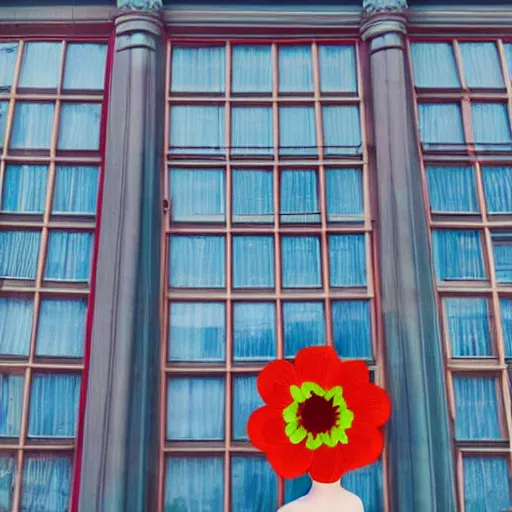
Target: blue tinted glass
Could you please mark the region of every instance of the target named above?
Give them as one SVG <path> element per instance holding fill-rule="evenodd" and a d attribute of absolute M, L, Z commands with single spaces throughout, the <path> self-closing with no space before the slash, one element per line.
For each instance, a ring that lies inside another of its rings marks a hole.
<path fill-rule="evenodd" d="M 99 168 L 91 166 L 57 166 L 56 170 L 55 187 L 53 198 L 52 212 L 56 214 L 81 214 L 92 215 L 96 214 L 97 204 L 99 173 Z"/>
<path fill-rule="evenodd" d="M 282 223 L 320 223 L 320 208 L 318 200 L 318 194 L 317 173 L 313 170 L 281 170 L 280 203 L 280 219 Z"/>
<path fill-rule="evenodd" d="M 91 261 L 93 241 L 93 237 L 92 233 L 76 232 L 51 231 L 49 237 L 44 278 L 50 280 L 81 282 L 88 282 L 90 274 Z"/>
<path fill-rule="evenodd" d="M 18 47 L 18 43 L 14 42 L 7 42 L 3 43 L 0 43 L 0 92 L 9 92 L 11 88 L 14 76 L 14 72 L 17 58 Z M 2 506 L 0 500 L 0 507 Z"/>
<path fill-rule="evenodd" d="M 225 357 L 225 350 L 226 316 L 224 303 L 210 302 L 173 302 L 170 306 L 169 351 L 169 360 L 176 361 L 223 361 Z"/>
<path fill-rule="evenodd" d="M 10 298 L 0 298 L 0 355 L 21 355 L 28 356 L 31 336 L 33 315 L 33 299 L 22 299 Z"/>
<path fill-rule="evenodd" d="M 271 236 L 233 236 L 233 286 L 236 288 L 272 288 L 274 285 L 274 238 Z"/>
<path fill-rule="evenodd" d="M 451 43 L 411 43 L 411 49 L 415 86 L 422 88 L 453 88 L 460 87 L 455 56 Z"/>
<path fill-rule="evenodd" d="M 270 93 L 272 90 L 272 72 L 271 49 L 270 45 L 234 45 L 232 48 L 232 92 L 237 93 Z"/>
<path fill-rule="evenodd" d="M 14 456 L 4 455 L 0 455 L 0 510 L 11 511 L 13 492 L 14 492 L 16 472 L 16 462 Z"/>
<path fill-rule="evenodd" d="M 269 360 L 276 357 L 276 315 L 274 303 L 235 303 L 233 312 L 234 322 L 234 331 L 233 335 L 234 339 L 233 356 L 235 361 L 254 361 Z"/>
<path fill-rule="evenodd" d="M 463 457 L 465 512 L 502 511 L 509 510 L 511 503 L 510 478 L 507 459 L 501 457 L 492 456 L 488 457 Z"/>
<path fill-rule="evenodd" d="M 494 258 L 497 283 L 512 283 L 512 236 L 508 233 L 504 234 L 492 234 L 493 242 Z"/>
<path fill-rule="evenodd" d="M 455 213 L 462 212 L 466 213 L 473 212 L 478 212 L 479 210 L 473 171 L 472 167 L 429 167 L 427 170 L 427 176 L 429 193 L 431 208 L 433 212 L 451 212 Z"/>
<path fill-rule="evenodd" d="M 24 46 L 21 71 L 19 80 L 18 87 L 23 88 L 33 88 L 56 89 L 58 84 L 60 67 L 62 50 L 62 42 L 28 42 Z"/>
<path fill-rule="evenodd" d="M 278 55 L 279 65 L 279 91 L 288 93 L 307 92 L 313 92 L 313 70 L 311 46 L 307 45 L 287 46 L 284 45 L 279 47 Z"/>
<path fill-rule="evenodd" d="M 433 232 L 433 248 L 436 273 L 439 280 L 474 280 L 485 279 L 486 273 L 484 267 L 480 233 L 472 230 L 437 230 Z"/>
<path fill-rule="evenodd" d="M 326 169 L 326 190 L 327 212 L 328 222 L 359 219 L 363 216 L 364 210 L 362 179 L 362 174 L 360 169 Z"/>
<path fill-rule="evenodd" d="M 284 351 L 285 357 L 289 358 L 294 357 L 299 350 L 308 346 L 323 345 L 325 341 L 324 307 L 322 302 L 284 302 L 283 307 L 284 339 Z"/>
<path fill-rule="evenodd" d="M 263 457 L 241 456 L 234 456 L 231 461 L 231 483 L 232 487 L 231 500 L 231 512 L 252 512 L 273 511 L 277 509 L 277 478 L 275 473 Z"/>
<path fill-rule="evenodd" d="M 279 108 L 279 153 L 284 156 L 303 155 L 317 155 L 316 131 L 314 110 L 314 106 L 284 106 Z"/>
<path fill-rule="evenodd" d="M 177 236 L 170 236 L 170 286 L 180 288 L 221 288 L 225 286 L 225 241 L 223 236 Z"/>
<path fill-rule="evenodd" d="M 320 262 L 320 245 L 319 238 L 314 236 L 303 237 L 293 236 L 282 236 L 282 266 L 283 270 L 282 281 L 283 287 L 288 288 L 300 288 L 321 287 Z"/>
<path fill-rule="evenodd" d="M 32 378 L 28 432 L 29 437 L 60 437 L 65 438 L 75 436 L 76 428 L 81 377 L 73 374 L 68 375 L 62 374 L 35 374 Z"/>
<path fill-rule="evenodd" d="M 58 141 L 57 147 L 61 150 L 98 150 L 100 141 L 101 104 L 87 103 L 82 104 L 74 103 L 64 103 L 61 108 Z"/>
<path fill-rule="evenodd" d="M 224 499 L 224 484 L 223 480 L 224 470 L 224 462 L 222 457 L 208 456 L 190 457 L 168 457 L 166 465 L 165 490 L 164 506 L 166 512 L 194 512 L 205 511 L 214 512 L 222 510 Z"/>
<path fill-rule="evenodd" d="M 0 278 L 36 279 L 36 267 L 38 259 L 40 233 L 33 231 L 0 231 Z"/>
<path fill-rule="evenodd" d="M 20 433 L 20 428 L 22 411 L 24 378 L 23 375 L 0 373 L 0 438 L 5 437 L 18 437 Z"/>
<path fill-rule="evenodd" d="M 507 358 L 512 358 L 512 299 L 508 298 L 500 298 L 500 305 L 502 320 L 502 326 L 505 345 L 505 354 Z"/>
<path fill-rule="evenodd" d="M 372 359 L 373 349 L 372 351 L 370 306 L 369 301 L 334 301 L 332 304 L 332 318 L 334 346 L 340 357 L 347 358 L 357 358 Z"/>
<path fill-rule="evenodd" d="M 472 122 L 474 134 L 474 140 L 477 150 L 486 151 L 497 151 L 510 150 L 512 146 L 512 140 L 507 105 L 499 103 L 480 103 L 472 102 L 471 106 L 472 116 Z"/>
<path fill-rule="evenodd" d="M 323 133 L 324 141 L 324 152 L 326 156 L 355 156 L 360 155 L 362 151 L 361 130 L 359 107 L 347 105 L 341 106 L 336 105 L 332 106 L 322 106 Z"/>
<path fill-rule="evenodd" d="M 47 166 L 42 165 L 7 165 L 4 179 L 2 195 L 1 208 L 4 211 L 23 213 L 43 213 L 46 194 L 47 176 L 48 170 Z"/>
<path fill-rule="evenodd" d="M 225 383 L 223 377 L 203 377 L 199 378 L 185 377 L 176 377 L 168 380 L 167 397 L 167 416 L 166 439 L 171 440 L 224 440 L 224 431 Z"/>
<path fill-rule="evenodd" d="M 170 187 L 172 220 L 178 222 L 225 222 L 225 177 L 223 169 L 170 169 Z"/>
<path fill-rule="evenodd" d="M 16 149 L 50 150 L 50 146 L 54 117 L 54 111 L 55 107 L 53 103 L 17 102 L 14 113 L 14 118 L 10 141 L 10 148 Z"/>
<path fill-rule="evenodd" d="M 366 259 L 365 236 L 357 234 L 351 235 L 329 235 L 329 242 L 330 285 L 334 287 L 354 287 L 366 285 Z"/>
<path fill-rule="evenodd" d="M 421 140 L 424 145 L 425 149 L 446 149 L 450 145 L 461 145 L 465 143 L 464 133 L 460 105 L 447 103 L 437 104 L 423 103 L 418 106 L 419 110 L 419 127 Z"/>
<path fill-rule="evenodd" d="M 320 88 L 322 92 L 356 92 L 357 88 L 355 49 L 353 45 L 319 45 L 320 83 Z"/>
<path fill-rule="evenodd" d="M 497 383 L 495 377 L 486 377 L 478 378 L 463 376 L 454 376 L 453 381 L 454 385 L 456 417 L 455 426 L 455 434 L 457 439 L 462 440 L 469 439 L 473 440 L 478 439 L 498 439 L 502 438 L 499 421 L 497 390 Z"/>
<path fill-rule="evenodd" d="M 512 214 L 512 167 L 483 167 L 482 171 L 484 188 L 488 212 L 491 214 Z"/>
<path fill-rule="evenodd" d="M 504 85 L 499 56 L 497 47 L 495 43 L 487 42 L 479 42 L 471 43 L 462 41 L 459 45 L 466 84 L 470 88 L 504 88 Z"/>
<path fill-rule="evenodd" d="M 66 60 L 63 85 L 64 89 L 89 90 L 103 90 L 105 83 L 105 73 L 107 53 L 107 45 L 95 43 L 68 43 L 66 50 Z"/>
<path fill-rule="evenodd" d="M 233 440 L 247 440 L 247 425 L 250 415 L 258 408 L 263 406 L 264 404 L 257 390 L 256 380 L 257 376 L 235 376 L 233 382 Z"/>
<path fill-rule="evenodd" d="M 443 301 L 446 313 L 446 319 L 452 350 L 453 357 L 477 357 L 492 356 L 492 351 L 489 318 L 488 302 L 486 298 L 463 297 L 445 297 Z"/>
<path fill-rule="evenodd" d="M 272 107 L 242 107 L 234 106 L 231 111 L 232 121 L 232 134 L 231 151 L 233 155 L 268 155 L 273 153 L 273 134 Z"/>
<path fill-rule="evenodd" d="M 272 171 L 262 170 L 234 169 L 232 173 L 232 210 L 233 222 L 242 223 L 242 222 L 259 223 L 272 223 L 274 218 L 273 189 L 273 176 Z"/>

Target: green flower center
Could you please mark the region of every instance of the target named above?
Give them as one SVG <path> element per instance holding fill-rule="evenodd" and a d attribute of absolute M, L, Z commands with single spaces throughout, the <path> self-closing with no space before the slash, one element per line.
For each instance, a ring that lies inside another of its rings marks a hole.
<path fill-rule="evenodd" d="M 322 445 L 333 447 L 339 443 L 348 444 L 348 437 L 346 431 L 351 428 L 354 417 L 353 411 L 349 410 L 343 396 L 343 390 L 341 386 L 336 386 L 327 391 L 317 384 L 312 382 L 305 382 L 299 387 L 294 385 L 290 387 L 290 394 L 293 402 L 283 410 L 283 417 L 286 423 L 285 432 L 291 443 L 298 444 L 307 438 L 306 447 L 312 450 L 318 449 Z"/>

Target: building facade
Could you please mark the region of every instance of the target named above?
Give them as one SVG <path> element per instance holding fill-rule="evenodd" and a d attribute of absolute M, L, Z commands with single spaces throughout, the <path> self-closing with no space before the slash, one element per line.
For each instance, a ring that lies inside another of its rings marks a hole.
<path fill-rule="evenodd" d="M 320 3 L 179 3 L 156 0 L 77 2 L 2 2 L 0 12 L 0 511 L 45 511 L 271 512 L 308 491 L 308 477 L 283 482 L 248 441 L 245 428 L 250 413 L 260 405 L 255 377 L 269 359 L 292 358 L 304 345 L 333 345 L 341 358 L 366 360 L 375 382 L 387 389 L 394 405 L 381 461 L 344 477 L 342 484 L 362 497 L 367 512 L 500 512 L 511 508 L 512 442 L 512 6 L 500 1 L 451 6 L 425 0 L 325 0 Z"/>

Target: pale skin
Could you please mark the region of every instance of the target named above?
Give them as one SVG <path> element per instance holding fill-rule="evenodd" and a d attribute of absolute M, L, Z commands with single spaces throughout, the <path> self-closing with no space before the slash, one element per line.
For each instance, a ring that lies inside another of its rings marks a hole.
<path fill-rule="evenodd" d="M 280 508 L 277 512 L 364 512 L 364 507 L 360 498 L 354 494 L 342 488 L 339 481 L 331 484 L 323 484 L 313 481 L 311 489 L 308 494 Z"/>

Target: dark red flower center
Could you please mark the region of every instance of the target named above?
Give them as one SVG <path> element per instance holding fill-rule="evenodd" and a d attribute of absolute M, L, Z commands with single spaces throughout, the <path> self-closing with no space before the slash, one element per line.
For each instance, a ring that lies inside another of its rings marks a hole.
<path fill-rule="evenodd" d="M 334 398 L 327 400 L 313 393 L 312 393 L 310 398 L 306 399 L 306 401 L 299 405 L 298 415 L 301 419 L 301 424 L 306 430 L 308 432 L 314 435 L 321 433 L 328 432 L 335 426 L 338 418 L 338 408 L 333 405 Z"/>

